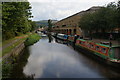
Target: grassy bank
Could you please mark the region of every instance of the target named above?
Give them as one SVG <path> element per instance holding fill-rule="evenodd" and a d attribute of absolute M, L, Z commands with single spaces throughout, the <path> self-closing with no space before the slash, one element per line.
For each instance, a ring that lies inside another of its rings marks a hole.
<path fill-rule="evenodd" d="M 25 43 L 25 46 L 29 46 L 32 45 L 37 42 L 40 38 L 40 36 L 38 34 L 34 33 L 30 35 L 27 39 Z"/>
<path fill-rule="evenodd" d="M 23 36 L 15 37 L 15 38 L 5 41 L 2 43 L 3 49 L 2 49 L 2 57 L 11 51 L 12 51 L 12 49 L 14 49 L 17 45 L 21 44 L 23 41 L 26 40 L 27 37 L 27 35 L 22 35 Z M 4 46 L 8 45 L 7 47 L 4 48 Z M 16 41 L 14 42 L 15 39 Z M 14 43 L 11 42 L 13 41 Z M 12 44 L 11 43 L 12 43 Z M 9 45 L 10 44 L 10 45 Z M 0 57 L 1 57 L 1 56 Z"/>
<path fill-rule="evenodd" d="M 2 50 L 2 55 L 3 53 L 2 57 L 3 56 L 7 54 L 12 50 L 18 45 L 22 43 L 21 42 L 25 41 L 25 45 L 28 46 L 33 44 L 39 40 L 40 38 L 40 36 L 38 34 L 34 33 L 27 33 L 27 34 L 15 37 L 15 38 L 8 40 L 3 42 L 3 45 L 6 45 L 11 43 L 12 41 L 17 40 L 16 42 L 11 45 L 10 45 Z M 14 71 L 13 66 L 15 66 L 16 60 L 20 58 L 20 56 L 9 56 L 6 60 L 2 60 L 2 74 L 3 72 L 2 77 L 5 78 L 9 78 L 11 74 L 11 72 L 13 69 Z M 22 55 L 22 57 L 24 56 L 26 55 Z"/>
<path fill-rule="evenodd" d="M 20 36 L 18 36 L 14 38 L 2 42 L 2 46 L 3 46 L 2 51 L 0 52 L 1 55 L 0 55 L 0 57 L 3 57 L 5 55 L 8 54 L 10 51 L 12 51 L 17 45 L 21 44 L 23 41 L 25 41 L 25 45 L 28 46 L 33 44 L 36 42 L 40 39 L 40 36 L 37 34 L 36 33 L 28 33 Z M 11 43 L 13 43 L 11 44 Z M 25 40 L 26 40 L 26 41 Z M 5 46 L 6 46 L 6 47 Z M 4 48 L 5 47 L 5 48 Z"/>
<path fill-rule="evenodd" d="M 4 49 L 3 48 L 2 55 L 3 56 L 8 53 L 18 45 L 22 43 L 22 41 L 23 41 L 27 38 L 24 38 L 17 41 L 17 42 L 8 47 Z"/>

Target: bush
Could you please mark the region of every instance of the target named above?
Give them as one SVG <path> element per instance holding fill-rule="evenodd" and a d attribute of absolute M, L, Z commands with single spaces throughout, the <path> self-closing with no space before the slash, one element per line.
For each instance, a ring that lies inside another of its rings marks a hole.
<path fill-rule="evenodd" d="M 2 38 L 3 40 L 7 40 L 16 36 L 15 35 L 12 31 L 5 31 L 7 32 L 3 33 Z"/>
<path fill-rule="evenodd" d="M 9 78 L 12 70 L 13 69 L 13 65 L 11 61 L 5 60 L 3 60 L 2 63 L 2 77 L 5 78 Z"/>
<path fill-rule="evenodd" d="M 37 42 L 40 38 L 41 37 L 37 34 L 35 33 L 31 35 L 30 35 L 25 42 L 25 46 L 29 46 L 32 45 Z"/>

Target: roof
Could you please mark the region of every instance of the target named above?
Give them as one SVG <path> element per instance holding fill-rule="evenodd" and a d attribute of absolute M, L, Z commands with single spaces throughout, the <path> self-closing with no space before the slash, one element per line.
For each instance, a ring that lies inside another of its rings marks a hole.
<path fill-rule="evenodd" d="M 110 48 L 110 45 L 107 45 L 99 43 L 94 43 L 101 46 L 108 47 Z M 120 45 L 112 45 L 112 49 L 113 48 L 119 47 L 120 49 Z M 78 40 L 85 41 L 87 40 L 82 39 L 78 39 Z M 87 41 L 90 42 L 94 42 L 92 41 Z"/>
<path fill-rule="evenodd" d="M 66 34 L 57 34 L 60 36 L 64 36 Z"/>
<path fill-rule="evenodd" d="M 85 41 L 87 40 L 82 39 L 78 39 L 78 40 Z"/>
<path fill-rule="evenodd" d="M 95 44 L 102 46 L 109 47 L 111 46 L 99 43 L 97 43 Z"/>
<path fill-rule="evenodd" d="M 60 22 L 71 17 L 76 15 L 79 14 L 90 11 L 95 10 L 97 10 L 103 7 L 100 6 L 94 6 L 84 11 L 81 11 L 77 13 L 65 18 L 57 22 L 56 23 Z"/>

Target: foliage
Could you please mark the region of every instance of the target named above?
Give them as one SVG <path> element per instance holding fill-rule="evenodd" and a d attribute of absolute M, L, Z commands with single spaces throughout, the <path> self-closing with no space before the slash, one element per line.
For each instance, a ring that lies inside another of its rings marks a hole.
<path fill-rule="evenodd" d="M 36 29 L 37 27 L 36 22 L 34 21 L 29 22 L 31 23 L 31 30 L 29 31 L 32 31 Z"/>
<path fill-rule="evenodd" d="M 15 58 L 13 57 L 9 57 L 8 61 L 6 58 L 6 60 L 2 60 L 2 78 L 9 78 L 12 70 L 13 68 L 13 64 L 12 63 Z"/>
<path fill-rule="evenodd" d="M 109 3 L 106 7 L 102 7 L 102 8 L 93 13 L 88 13 L 84 14 L 80 20 L 79 25 L 81 28 L 81 29 L 89 31 L 90 33 L 93 32 L 98 32 L 98 31 L 103 33 L 107 32 L 111 32 L 116 28 L 120 27 L 119 25 L 120 25 L 119 21 L 120 23 L 120 0 L 117 4 L 113 2 Z"/>
<path fill-rule="evenodd" d="M 40 28 L 48 26 L 48 20 L 43 20 L 39 21 L 36 21 L 36 23 L 37 27 L 41 27 Z"/>
<path fill-rule="evenodd" d="M 34 33 L 35 34 L 31 34 L 27 39 L 25 43 L 25 46 L 29 46 L 37 42 L 40 38 L 40 36 L 38 34 Z"/>
<path fill-rule="evenodd" d="M 51 32 L 52 30 L 52 22 L 49 18 L 48 23 L 48 31 Z"/>
<path fill-rule="evenodd" d="M 120 28 L 120 0 L 119 0 L 117 4 L 117 12 L 116 21 L 118 26 L 116 27 Z"/>
<path fill-rule="evenodd" d="M 18 36 L 18 35 L 23 34 L 30 31 L 32 29 L 33 29 L 31 25 L 32 21 L 30 20 L 29 20 L 32 16 L 31 17 L 31 13 L 30 11 L 31 7 L 29 3 L 30 2 L 3 2 L 2 5 L 2 26 L 3 40 L 9 39 L 13 37 Z"/>

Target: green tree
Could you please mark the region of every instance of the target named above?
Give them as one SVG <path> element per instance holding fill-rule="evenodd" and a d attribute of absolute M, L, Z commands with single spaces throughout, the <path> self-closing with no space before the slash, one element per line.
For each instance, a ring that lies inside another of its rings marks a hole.
<path fill-rule="evenodd" d="M 29 20 L 30 17 L 31 19 L 31 14 L 30 10 L 31 8 L 29 2 L 3 2 L 2 5 L 2 14 L 3 12 L 2 21 L 2 27 L 3 39 L 7 39 L 17 36 L 17 35 L 25 33 L 31 30 L 31 24 Z"/>
<path fill-rule="evenodd" d="M 31 30 L 29 31 L 32 31 L 36 29 L 37 27 L 36 22 L 34 21 L 30 21 L 31 25 Z"/>
<path fill-rule="evenodd" d="M 119 28 L 120 28 L 120 0 L 119 0 L 117 4 L 117 11 L 116 20 L 117 24 L 116 27 Z"/>
<path fill-rule="evenodd" d="M 48 23 L 48 31 L 51 32 L 52 30 L 52 22 L 49 18 Z"/>
<path fill-rule="evenodd" d="M 116 20 L 115 15 L 117 15 L 116 12 L 116 5 L 113 3 L 109 3 L 107 7 L 103 7 L 97 11 L 93 13 L 87 13 L 84 15 L 82 17 L 79 24 L 82 29 L 87 30 L 91 32 L 91 31 L 94 32 L 92 31 L 96 32 L 101 31 L 103 33 L 110 31 L 112 31 L 116 26 Z"/>

